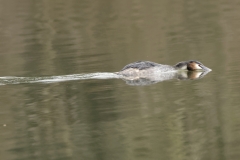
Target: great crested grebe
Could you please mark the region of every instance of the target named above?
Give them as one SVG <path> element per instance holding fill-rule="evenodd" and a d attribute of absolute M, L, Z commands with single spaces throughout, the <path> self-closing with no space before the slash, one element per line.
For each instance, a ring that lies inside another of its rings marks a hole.
<path fill-rule="evenodd" d="M 14 84 L 31 83 L 52 83 L 65 81 L 78 80 L 102 79 L 111 79 L 115 78 L 124 80 L 127 84 L 132 85 L 148 85 L 164 81 L 176 79 L 179 80 L 194 80 L 199 79 L 205 76 L 212 69 L 206 68 L 201 62 L 190 60 L 192 61 L 188 61 L 180 62 L 173 66 L 167 65 L 158 64 L 153 62 L 147 61 L 140 61 L 129 64 L 124 67 L 121 71 L 117 72 L 100 72 L 84 74 L 79 74 L 65 75 L 57 76 L 35 77 L 20 77 L 10 76 L 0 77 L 0 85 Z"/>
<path fill-rule="evenodd" d="M 212 69 L 208 68 L 201 63 L 201 62 L 193 60 L 189 60 L 191 61 L 184 61 L 180 62 L 173 66 L 168 65 L 164 65 L 149 61 L 138 61 L 127 65 L 120 71 L 116 73 L 123 76 L 129 76 L 133 77 L 135 76 L 140 77 L 153 76 L 158 75 L 164 73 L 171 72 L 184 71 L 182 70 L 189 71 L 193 71 L 210 72 L 211 70 Z"/>

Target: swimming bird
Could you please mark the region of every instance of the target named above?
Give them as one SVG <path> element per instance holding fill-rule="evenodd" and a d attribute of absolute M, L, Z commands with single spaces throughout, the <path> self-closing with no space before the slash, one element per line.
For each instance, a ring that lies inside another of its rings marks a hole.
<path fill-rule="evenodd" d="M 125 77 L 129 76 L 132 77 L 145 77 L 159 75 L 165 73 L 183 71 L 193 71 L 210 72 L 211 70 L 211 69 L 205 66 L 200 62 L 195 60 L 190 60 L 188 61 L 184 61 L 180 62 L 173 66 L 160 64 L 154 62 L 148 61 L 138 61 L 127 65 L 120 71 L 116 73 L 119 75 L 121 75 Z"/>
<path fill-rule="evenodd" d="M 201 62 L 192 60 L 190 61 L 186 61 L 180 62 L 173 66 L 168 65 L 164 65 L 153 62 L 147 61 L 140 61 L 129 64 L 124 67 L 121 71 L 117 72 L 100 72 L 84 74 L 77 74 L 67 75 L 39 77 L 20 77 L 10 76 L 0 77 L 0 85 L 14 84 L 29 83 L 53 83 L 66 81 L 79 80 L 102 79 L 123 79 L 127 84 L 132 85 L 148 85 L 164 81 L 176 79 L 179 80 L 194 80 L 199 79 L 205 76 L 205 75 L 212 70 L 204 66 Z"/>

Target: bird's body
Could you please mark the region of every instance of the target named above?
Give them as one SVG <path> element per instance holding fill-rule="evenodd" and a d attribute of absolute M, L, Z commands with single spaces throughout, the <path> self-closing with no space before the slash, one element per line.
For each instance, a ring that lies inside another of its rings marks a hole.
<path fill-rule="evenodd" d="M 190 61 L 186 61 L 180 62 L 173 66 L 160 64 L 154 62 L 148 61 L 139 61 L 126 65 L 122 70 L 118 72 L 118 74 L 127 77 L 142 77 L 155 76 L 172 72 L 176 72 L 184 70 L 189 71 L 210 71 L 212 70 L 206 67 L 200 62 L 192 60 Z"/>

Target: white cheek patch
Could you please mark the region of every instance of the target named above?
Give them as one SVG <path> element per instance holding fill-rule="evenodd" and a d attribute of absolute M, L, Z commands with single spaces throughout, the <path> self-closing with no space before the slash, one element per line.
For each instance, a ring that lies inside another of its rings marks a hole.
<path fill-rule="evenodd" d="M 203 69 L 197 64 L 195 64 L 195 69 L 199 70 Z"/>

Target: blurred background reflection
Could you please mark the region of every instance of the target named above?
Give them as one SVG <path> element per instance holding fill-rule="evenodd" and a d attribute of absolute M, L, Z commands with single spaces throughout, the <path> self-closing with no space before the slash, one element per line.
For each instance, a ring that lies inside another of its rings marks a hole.
<path fill-rule="evenodd" d="M 116 72 L 129 63 L 140 60 L 146 60 L 166 64 L 173 65 L 180 61 L 195 59 L 214 70 L 203 78 L 198 80 L 179 81 L 175 80 L 162 82 L 146 86 L 130 86 L 120 79 L 71 81 L 46 84 L 12 84 L 0 86 L 0 151 L 1 159 L 8 160 L 36 160 L 40 159 L 49 160 L 71 159 L 98 160 L 137 160 L 142 159 L 181 160 L 238 160 L 240 156 L 240 112 L 239 99 L 240 37 L 240 3 L 235 0 L 231 1 L 223 0 L 172 0 L 153 0 L 149 1 L 137 0 L 103 0 L 99 1 L 87 0 L 52 1 L 42 0 L 5 1 L 1 0 L 0 8 L 0 77 L 9 76 L 32 77 L 50 76 L 102 72 Z"/>

